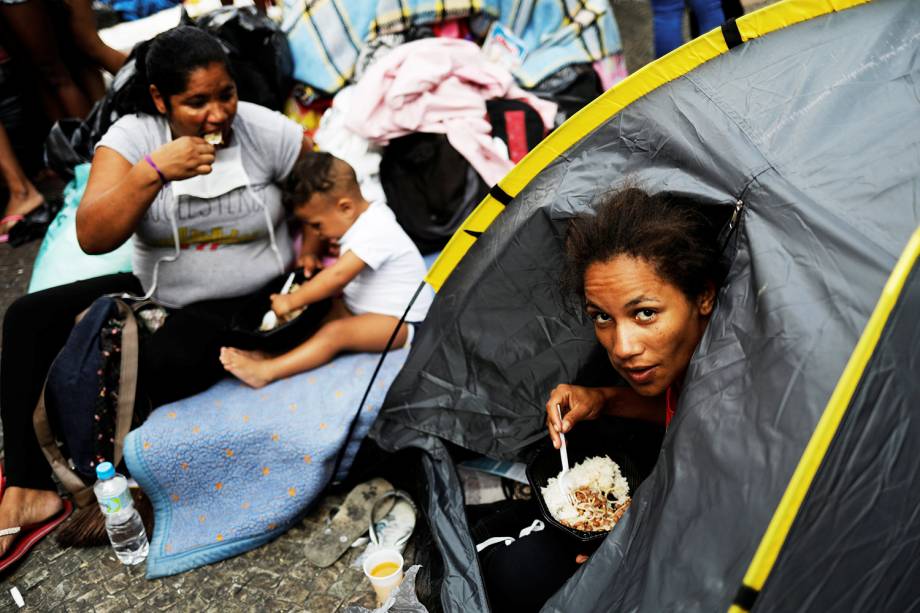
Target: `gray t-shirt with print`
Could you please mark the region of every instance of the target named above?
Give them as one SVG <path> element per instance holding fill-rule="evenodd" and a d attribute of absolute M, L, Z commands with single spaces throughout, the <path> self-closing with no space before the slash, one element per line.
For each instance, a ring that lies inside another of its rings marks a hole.
<path fill-rule="evenodd" d="M 293 252 L 277 183 L 289 173 L 300 152 L 303 132 L 300 126 L 279 113 L 241 101 L 232 126 L 232 138 L 227 151 L 221 151 L 214 166 L 215 178 L 222 156 L 238 145 L 240 164 L 235 165 L 229 185 L 241 185 L 207 199 L 188 194 L 175 195 L 172 184 L 161 189 L 135 230 L 133 268 L 147 292 L 152 285 L 155 262 L 176 252 L 172 221 L 174 217 L 180 245 L 180 256 L 174 262 L 164 261 L 159 266 L 155 299 L 170 306 L 183 306 L 198 301 L 239 296 L 255 291 L 280 272 L 278 257 L 271 245 L 268 220 L 262 208 L 264 204 L 270 216 L 278 252 L 285 268 L 291 263 Z M 134 165 L 167 142 L 168 130 L 165 117 L 140 114 L 122 117 L 109 129 L 96 146 L 109 147 Z"/>

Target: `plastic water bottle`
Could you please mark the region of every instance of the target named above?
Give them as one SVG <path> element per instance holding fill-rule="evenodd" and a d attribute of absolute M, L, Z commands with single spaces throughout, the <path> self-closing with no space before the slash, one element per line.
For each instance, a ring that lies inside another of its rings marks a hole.
<path fill-rule="evenodd" d="M 149 545 L 143 523 L 134 505 L 125 477 L 115 472 L 114 467 L 109 461 L 98 464 L 96 471 L 98 480 L 94 486 L 94 492 L 105 517 L 106 529 L 116 555 L 124 565 L 134 565 L 144 561 L 148 554 Z"/>

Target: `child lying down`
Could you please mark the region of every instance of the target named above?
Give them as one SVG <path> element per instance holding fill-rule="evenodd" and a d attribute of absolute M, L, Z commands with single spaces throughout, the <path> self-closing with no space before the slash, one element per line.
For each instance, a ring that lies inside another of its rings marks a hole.
<path fill-rule="evenodd" d="M 338 241 L 340 256 L 334 264 L 318 272 L 291 294 L 271 295 L 272 309 L 279 317 L 318 301 L 344 294 L 342 299 L 334 299 L 332 309 L 317 332 L 302 344 L 287 353 L 275 356 L 227 347 L 221 348 L 220 359 L 225 369 L 250 386 L 258 388 L 278 379 L 316 368 L 330 361 L 341 352 L 379 352 L 383 350 L 426 272 L 423 260 L 417 248 L 397 222 L 393 213 L 385 203 L 366 201 L 362 195 L 353 168 L 345 162 L 326 153 L 309 153 L 298 160 L 284 186 L 284 199 L 292 205 L 295 216 L 324 239 Z M 431 293 L 425 290 L 419 296 L 397 334 L 392 347 L 402 347 L 411 342 L 413 326 L 423 320 L 431 303 Z"/>

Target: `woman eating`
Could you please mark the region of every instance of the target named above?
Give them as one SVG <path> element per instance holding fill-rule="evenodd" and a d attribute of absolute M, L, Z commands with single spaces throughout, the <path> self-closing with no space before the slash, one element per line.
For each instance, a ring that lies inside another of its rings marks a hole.
<path fill-rule="evenodd" d="M 661 194 L 651 195 L 632 186 L 606 196 L 594 212 L 576 217 L 570 223 L 565 244 L 567 266 L 562 286 L 578 299 L 593 324 L 596 337 L 605 350 L 612 365 L 629 386 L 587 387 L 565 383 L 552 390 L 546 404 L 547 426 L 555 448 L 561 445 L 559 434 L 569 432 L 577 423 L 609 415 L 669 424 L 689 364 L 714 309 L 717 290 L 724 276 L 718 240 L 719 229 L 701 210 L 699 204 Z M 479 554 L 485 582 L 493 610 L 538 610 L 588 557 L 571 538 L 549 527 L 506 545 L 497 544 Z"/>
<path fill-rule="evenodd" d="M 278 183 L 285 178 L 302 152 L 313 148 L 297 124 L 268 109 L 239 101 L 227 58 L 218 40 L 195 27 L 179 27 L 157 36 L 137 58 L 136 86 L 140 88 L 140 112 L 120 118 L 97 144 L 88 182 L 77 216 L 77 236 L 83 250 L 93 254 L 110 252 L 134 237 L 133 274 L 116 274 L 73 283 L 22 297 L 11 306 L 5 316 L 0 374 L 0 415 L 4 434 L 6 487 L 0 500 L 0 529 L 21 527 L 20 533 L 0 535 L 0 570 L 19 558 L 31 544 L 67 516 L 33 430 L 32 415 L 49 366 L 66 341 L 76 316 L 104 294 L 148 295 L 167 308 L 166 322 L 140 344 L 138 398 L 135 416 L 146 416 L 152 408 L 205 390 L 225 374 L 218 355 L 231 319 L 249 295 L 292 265 L 293 255 Z"/>

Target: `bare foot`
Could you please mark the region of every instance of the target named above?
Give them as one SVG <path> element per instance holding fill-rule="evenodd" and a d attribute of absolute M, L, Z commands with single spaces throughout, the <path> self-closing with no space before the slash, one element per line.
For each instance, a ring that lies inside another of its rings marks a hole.
<path fill-rule="evenodd" d="M 17 487 L 9 487 L 4 491 L 0 507 L 0 528 L 8 528 L 16 526 L 23 527 L 42 522 L 58 514 L 63 507 L 63 501 L 54 491 L 29 489 Z M 17 535 L 11 535 L 0 538 L 0 555 L 4 554 L 16 539 Z"/>
<path fill-rule="evenodd" d="M 253 351 L 246 351 L 233 348 L 221 347 L 220 360 L 226 370 L 248 385 L 254 388 L 261 388 L 274 380 L 271 374 L 267 356 L 261 352 Z"/>
<path fill-rule="evenodd" d="M 44 200 L 42 194 L 29 182 L 23 190 L 11 190 L 9 199 L 3 217 L 14 215 L 20 215 L 24 216 L 40 206 Z M 0 225 L 0 234 L 6 234 L 18 222 L 15 221 Z"/>

